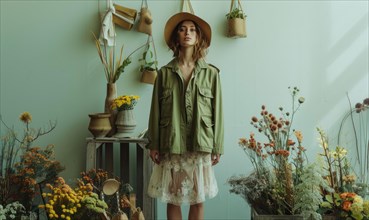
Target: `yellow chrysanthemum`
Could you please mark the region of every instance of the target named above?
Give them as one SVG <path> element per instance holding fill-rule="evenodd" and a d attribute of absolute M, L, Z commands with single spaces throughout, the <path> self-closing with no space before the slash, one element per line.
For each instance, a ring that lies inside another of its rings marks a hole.
<path fill-rule="evenodd" d="M 19 119 L 23 122 L 28 124 L 29 123 L 32 121 L 32 117 L 30 113 L 28 112 L 24 112 L 20 115 Z"/>

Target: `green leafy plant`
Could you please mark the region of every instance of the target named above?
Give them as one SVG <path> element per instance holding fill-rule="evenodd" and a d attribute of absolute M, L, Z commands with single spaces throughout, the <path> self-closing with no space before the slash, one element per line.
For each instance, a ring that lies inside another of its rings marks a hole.
<path fill-rule="evenodd" d="M 247 17 L 242 10 L 238 8 L 234 8 L 230 13 L 226 14 L 226 18 L 229 19 L 233 19 L 238 18 L 245 19 Z"/>
<path fill-rule="evenodd" d="M 311 163 L 304 167 L 301 177 L 301 182 L 295 186 L 294 193 L 294 201 L 295 203 L 294 208 L 294 212 L 298 211 L 303 215 L 305 219 L 313 219 L 318 220 L 322 219 L 322 215 L 318 212 L 319 206 L 323 201 L 323 197 L 321 193 L 321 189 L 330 190 L 328 184 L 323 177 L 323 172 L 322 167 L 320 167 L 315 163 Z"/>
<path fill-rule="evenodd" d="M 145 70 L 153 71 L 157 70 L 157 65 L 158 63 L 156 58 L 156 54 L 154 42 L 151 36 L 149 36 L 148 39 L 145 50 L 144 51 L 139 61 L 141 63 L 140 70 L 142 72 Z"/>

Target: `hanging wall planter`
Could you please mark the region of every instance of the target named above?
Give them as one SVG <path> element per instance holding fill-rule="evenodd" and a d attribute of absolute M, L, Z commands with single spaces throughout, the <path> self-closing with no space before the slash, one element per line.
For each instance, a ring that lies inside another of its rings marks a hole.
<path fill-rule="evenodd" d="M 246 31 L 246 16 L 243 11 L 240 0 L 236 3 L 236 0 L 231 0 L 231 3 L 230 12 L 226 15 L 227 19 L 227 37 L 232 38 L 244 38 L 247 36 Z"/>
<path fill-rule="evenodd" d="M 151 13 L 148 7 L 147 0 L 142 0 L 140 15 L 139 21 L 138 22 L 137 31 L 140 32 L 150 35 L 152 35 L 152 26 L 153 20 L 151 14 Z"/>
<path fill-rule="evenodd" d="M 142 55 L 142 57 L 138 60 L 141 62 L 140 71 L 142 74 L 141 78 L 141 82 L 150 84 L 154 84 L 157 74 L 157 64 L 156 53 L 154 43 L 152 36 L 148 36 L 147 44 L 146 48 Z"/>

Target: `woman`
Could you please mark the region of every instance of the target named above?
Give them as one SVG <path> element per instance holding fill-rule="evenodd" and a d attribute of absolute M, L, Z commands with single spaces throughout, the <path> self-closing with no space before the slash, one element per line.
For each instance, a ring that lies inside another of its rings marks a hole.
<path fill-rule="evenodd" d="M 206 197 L 211 198 L 217 195 L 218 189 L 212 165 L 217 164 L 223 151 L 223 122 L 221 89 L 218 69 L 203 60 L 211 41 L 211 29 L 208 23 L 191 13 L 182 12 L 173 16 L 167 21 L 164 32 L 166 43 L 173 52 L 174 59 L 160 69 L 154 87 L 151 106 L 148 137 L 149 141 L 150 157 L 155 164 L 148 188 L 148 194 L 154 198 L 159 198 L 167 204 L 167 218 L 175 220 L 182 219 L 181 204 L 186 203 L 190 204 L 188 219 L 194 220 L 203 219 L 204 215 L 203 203 Z"/>

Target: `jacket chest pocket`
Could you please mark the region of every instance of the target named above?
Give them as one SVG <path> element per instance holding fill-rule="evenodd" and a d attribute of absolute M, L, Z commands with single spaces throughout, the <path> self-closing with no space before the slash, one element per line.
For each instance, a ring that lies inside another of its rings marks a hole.
<path fill-rule="evenodd" d="M 212 115 L 212 109 L 213 101 L 214 97 L 210 89 L 206 88 L 200 88 L 199 86 L 198 91 L 198 95 L 199 107 L 202 113 L 206 115 Z"/>
<path fill-rule="evenodd" d="M 161 116 L 164 118 L 169 117 L 171 116 L 171 112 L 173 103 L 173 94 L 171 89 L 164 89 L 162 93 L 160 98 L 161 108 Z"/>

